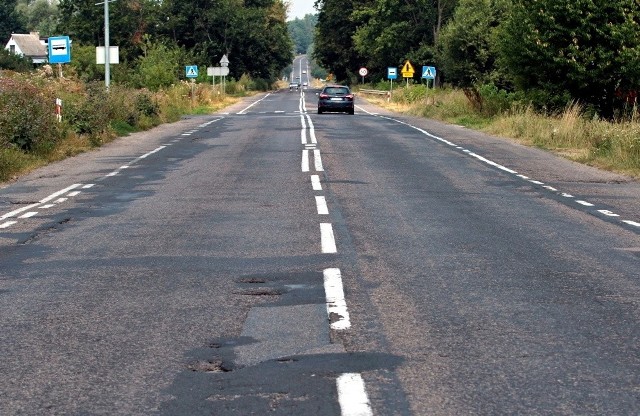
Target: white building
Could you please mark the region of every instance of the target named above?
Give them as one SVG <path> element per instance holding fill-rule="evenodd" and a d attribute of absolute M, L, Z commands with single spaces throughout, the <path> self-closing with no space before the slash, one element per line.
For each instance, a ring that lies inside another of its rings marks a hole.
<path fill-rule="evenodd" d="M 46 63 L 48 60 L 48 50 L 47 39 L 41 39 L 38 32 L 32 32 L 29 34 L 12 34 L 10 39 L 4 48 L 12 53 L 27 57 L 32 59 L 33 63 L 38 64 Z"/>

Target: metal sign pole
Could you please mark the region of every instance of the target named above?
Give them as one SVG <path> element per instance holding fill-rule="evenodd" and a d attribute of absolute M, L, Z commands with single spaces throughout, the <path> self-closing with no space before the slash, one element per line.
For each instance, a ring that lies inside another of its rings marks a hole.
<path fill-rule="evenodd" d="M 104 27 L 105 35 L 105 86 L 108 91 L 110 84 L 110 52 L 109 23 L 109 0 L 104 0 L 104 13 L 105 29 Z"/>

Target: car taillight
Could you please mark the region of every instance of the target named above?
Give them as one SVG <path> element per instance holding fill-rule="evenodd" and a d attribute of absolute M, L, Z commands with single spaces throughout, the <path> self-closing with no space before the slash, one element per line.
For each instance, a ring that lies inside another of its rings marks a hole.
<path fill-rule="evenodd" d="M 353 100 L 354 96 L 353 94 L 349 94 L 344 97 L 347 98 L 349 100 Z"/>
<path fill-rule="evenodd" d="M 330 97 L 326 94 L 320 94 L 319 97 L 325 99 Z"/>

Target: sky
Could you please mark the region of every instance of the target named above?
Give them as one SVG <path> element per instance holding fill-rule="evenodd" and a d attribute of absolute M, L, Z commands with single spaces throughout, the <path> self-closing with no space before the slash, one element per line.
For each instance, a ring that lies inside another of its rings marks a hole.
<path fill-rule="evenodd" d="M 296 18 L 303 18 L 307 14 L 316 14 L 317 12 L 314 7 L 314 0 L 289 0 L 290 6 L 288 19 L 292 20 Z"/>

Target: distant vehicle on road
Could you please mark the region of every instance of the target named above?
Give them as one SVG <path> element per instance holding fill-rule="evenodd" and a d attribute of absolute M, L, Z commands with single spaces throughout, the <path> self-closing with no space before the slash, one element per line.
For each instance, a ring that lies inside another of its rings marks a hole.
<path fill-rule="evenodd" d="M 325 112 L 345 112 L 352 115 L 354 114 L 354 95 L 347 86 L 337 85 L 330 85 L 324 87 L 319 94 L 318 107 L 317 111 L 319 115 Z"/>
<path fill-rule="evenodd" d="M 302 74 L 307 74 L 307 72 L 308 71 L 304 70 L 303 69 Z"/>
<path fill-rule="evenodd" d="M 289 84 L 289 89 L 290 91 L 296 89 L 294 90 L 298 90 L 300 86 L 300 84 L 296 82 L 293 82 Z"/>

